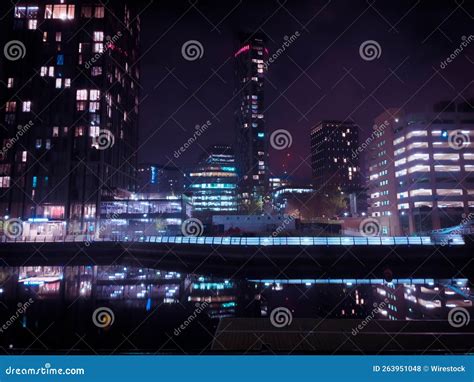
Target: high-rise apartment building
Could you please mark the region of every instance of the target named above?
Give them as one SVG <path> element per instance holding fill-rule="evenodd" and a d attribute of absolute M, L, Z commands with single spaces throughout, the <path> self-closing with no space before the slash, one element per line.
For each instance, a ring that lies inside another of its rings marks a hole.
<path fill-rule="evenodd" d="M 371 186 L 371 216 L 378 218 L 384 215 L 392 215 L 399 219 L 389 233 L 397 235 L 404 233 L 409 234 L 425 232 L 462 224 L 474 209 L 474 149 L 473 145 L 474 133 L 474 110 L 468 102 L 459 104 L 443 103 L 435 106 L 435 110 L 430 113 L 414 113 L 395 119 L 391 128 L 393 132 L 393 146 L 391 153 L 389 143 L 386 158 L 387 162 L 393 160 L 393 166 L 389 166 L 384 177 L 377 179 L 378 187 Z M 390 186 L 390 201 L 383 206 L 379 202 L 382 188 L 394 182 L 394 187 Z M 373 158 L 372 168 L 376 162 L 380 158 Z M 393 196 L 396 191 L 396 202 Z M 375 170 L 371 176 L 375 176 Z"/>
<path fill-rule="evenodd" d="M 192 192 L 193 211 L 198 213 L 207 212 L 224 212 L 237 211 L 238 207 L 237 202 L 237 176 L 235 158 L 232 148 L 227 145 L 213 145 L 207 149 L 199 164 L 189 172 L 187 180 L 187 191 Z"/>
<path fill-rule="evenodd" d="M 268 51 L 265 46 L 265 37 L 258 35 L 242 37 L 241 43 L 235 53 L 236 82 L 235 93 L 237 101 L 236 120 L 236 145 L 235 149 L 239 173 L 239 202 L 241 209 L 253 212 L 263 211 L 263 199 L 268 190 L 268 170 L 267 143 L 268 139 L 264 116 L 264 88 L 266 68 L 266 60 L 268 56 Z"/>
<path fill-rule="evenodd" d="M 94 0 L 18 1 L 1 21 L 1 42 L 5 55 L 2 59 L 0 102 L 0 139 L 3 154 L 0 160 L 0 215 L 42 225 L 35 231 L 47 234 L 60 234 L 95 230 L 102 195 L 111 195 L 117 190 L 134 191 L 136 184 L 136 152 L 138 144 L 138 108 L 139 72 L 138 57 L 140 21 L 134 5 L 123 1 L 105 2 Z"/>
<path fill-rule="evenodd" d="M 338 189 L 342 191 L 351 191 L 359 189 L 360 185 L 360 173 L 359 160 L 358 156 L 354 156 L 353 152 L 357 150 L 359 134 L 359 128 L 353 121 L 329 121 L 325 120 L 316 125 L 311 131 L 311 159 L 314 182 L 316 188 L 331 189 Z"/>

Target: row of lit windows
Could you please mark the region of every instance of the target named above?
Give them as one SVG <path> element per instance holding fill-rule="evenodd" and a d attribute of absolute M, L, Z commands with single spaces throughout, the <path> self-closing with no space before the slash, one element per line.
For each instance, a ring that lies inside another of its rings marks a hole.
<path fill-rule="evenodd" d="M 7 101 L 5 107 L 5 111 L 11 113 L 16 112 L 17 102 L 15 101 Z M 22 111 L 25 112 L 30 112 L 31 110 L 31 101 L 23 101 L 22 104 Z"/>
<path fill-rule="evenodd" d="M 440 208 L 464 208 L 464 202 L 460 201 L 438 201 L 437 203 L 437 207 Z M 422 207 L 433 208 L 433 202 L 427 201 L 421 201 L 419 202 L 414 202 L 413 204 L 414 208 L 420 208 Z M 402 204 L 398 204 L 398 209 L 400 210 L 409 209 L 410 207 L 409 203 L 400 203 Z M 469 208 L 470 207 L 474 207 L 474 202 L 470 201 L 468 203 Z"/>
<path fill-rule="evenodd" d="M 423 196 L 432 196 L 433 192 L 431 189 L 417 189 L 415 190 L 408 191 L 402 192 L 397 194 L 397 199 L 401 199 L 406 198 L 410 195 L 410 197 Z M 436 189 L 436 194 L 440 196 L 462 196 L 463 194 L 463 190 L 461 189 Z"/>
<path fill-rule="evenodd" d="M 430 172 L 432 168 L 428 165 L 416 165 L 406 169 L 395 172 L 395 177 L 400 177 L 405 175 L 414 173 L 419 172 Z M 461 171 L 461 166 L 451 165 L 434 165 L 434 172 L 457 172 Z M 474 165 L 465 165 L 464 168 L 465 171 L 470 172 L 474 171 Z"/>

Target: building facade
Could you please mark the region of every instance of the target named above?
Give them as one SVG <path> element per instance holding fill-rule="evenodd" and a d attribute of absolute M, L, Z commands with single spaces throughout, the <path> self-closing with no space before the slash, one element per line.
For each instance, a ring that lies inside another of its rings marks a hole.
<path fill-rule="evenodd" d="M 187 177 L 187 183 L 186 190 L 192 195 L 193 205 L 193 210 L 195 213 L 224 212 L 237 211 L 238 207 L 237 202 L 237 183 L 236 160 L 231 146 L 225 145 L 213 145 L 206 150 L 206 154 L 203 156 L 198 165 L 192 168 Z"/>
<path fill-rule="evenodd" d="M 236 113 L 236 147 L 235 147 L 240 179 L 239 184 L 239 201 L 240 209 L 244 211 L 259 212 L 263 210 L 263 200 L 268 188 L 267 130 L 265 126 L 264 109 L 264 88 L 266 68 L 265 62 L 268 55 L 268 51 L 265 46 L 265 37 L 253 35 L 254 36 L 241 38 L 241 43 L 235 53 L 235 66 L 236 78 L 235 95 L 238 103 Z"/>
<path fill-rule="evenodd" d="M 99 206 L 103 194 L 111 194 L 117 189 L 133 191 L 136 186 L 136 151 L 138 144 L 138 110 L 139 68 L 137 64 L 139 43 L 140 21 L 134 6 L 121 1 L 105 4 L 99 1 L 41 1 L 18 2 L 1 22 L 1 45 L 12 49 L 2 61 L 0 101 L 0 141 L 3 147 L 0 162 L 0 215 L 10 218 L 44 222 L 44 233 L 84 232 L 94 230 L 99 216 Z M 15 48 L 20 55 L 15 56 Z"/>
<path fill-rule="evenodd" d="M 350 191 L 359 189 L 361 183 L 359 161 L 359 157 L 353 157 L 353 150 L 357 149 L 359 134 L 359 128 L 354 122 L 348 121 L 322 121 L 311 130 L 311 157 L 312 169 L 315 186 L 322 189 L 346 191 Z"/>
<path fill-rule="evenodd" d="M 394 154 L 394 126 L 401 120 L 401 111 L 394 109 L 389 109 L 377 117 L 370 135 L 367 139 L 364 147 L 367 151 L 368 163 L 368 195 L 369 215 L 377 218 L 380 223 L 380 230 L 382 235 L 390 235 L 394 236 L 402 234 L 397 212 L 396 208 L 397 202 L 397 187 L 395 175 Z"/>
<path fill-rule="evenodd" d="M 372 189 L 371 200 L 371 215 L 376 218 L 388 215 L 395 217 L 394 227 L 390 232 L 395 235 L 419 233 L 461 225 L 474 210 L 474 149 L 472 141 L 474 137 L 474 109 L 467 103 L 443 103 L 435 106 L 433 113 L 412 113 L 395 120 L 391 127 L 393 134 L 392 152 L 387 154 L 387 161 L 393 161 L 393 165 L 388 166 L 384 177 L 375 180 L 380 184 L 378 189 Z M 379 196 L 382 189 L 380 181 L 384 183 L 390 193 L 388 201 L 382 207 Z M 376 171 L 370 176 L 375 177 Z"/>

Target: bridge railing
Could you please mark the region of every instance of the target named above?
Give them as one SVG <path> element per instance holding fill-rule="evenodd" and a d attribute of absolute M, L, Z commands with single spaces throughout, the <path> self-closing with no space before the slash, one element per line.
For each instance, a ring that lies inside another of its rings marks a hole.
<path fill-rule="evenodd" d="M 76 242 L 88 244 L 95 242 L 134 242 L 157 243 L 182 244 L 209 245 L 250 246 L 337 246 L 397 246 L 420 245 L 465 245 L 462 236 L 448 236 L 441 239 L 428 236 L 400 237 L 271 237 L 211 237 L 203 236 L 197 237 L 187 236 L 133 236 L 98 238 L 93 236 L 83 235 L 69 235 L 64 237 L 40 236 L 29 237 L 9 238 L 4 236 L 0 236 L 0 242 L 35 242 L 39 243 L 56 242 L 62 242 L 67 243 Z"/>

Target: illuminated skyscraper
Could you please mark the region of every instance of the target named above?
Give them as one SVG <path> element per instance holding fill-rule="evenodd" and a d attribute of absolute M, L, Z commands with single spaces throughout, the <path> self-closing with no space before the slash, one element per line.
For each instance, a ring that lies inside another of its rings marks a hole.
<path fill-rule="evenodd" d="M 138 56 L 140 20 L 132 2 L 118 1 L 105 3 L 95 0 L 17 2 L 1 22 L 0 44 L 8 53 L 2 63 L 0 74 L 0 141 L 4 150 L 0 162 L 0 214 L 32 223 L 42 223 L 43 227 L 29 227 L 41 234 L 64 234 L 68 222 L 68 232 L 94 231 L 102 197 L 119 191 L 134 191 L 136 180 L 136 155 L 138 143 L 138 103 L 139 75 Z"/>
<path fill-rule="evenodd" d="M 264 88 L 266 68 L 265 63 L 268 56 L 268 51 L 265 47 L 265 37 L 258 35 L 242 37 L 241 43 L 235 53 L 236 82 L 235 95 L 238 102 L 236 113 L 236 155 L 239 171 L 239 203 L 241 209 L 251 212 L 257 212 L 262 210 L 262 202 L 268 188 L 268 169 L 267 146 L 268 138 L 265 126 L 264 111 Z"/>

